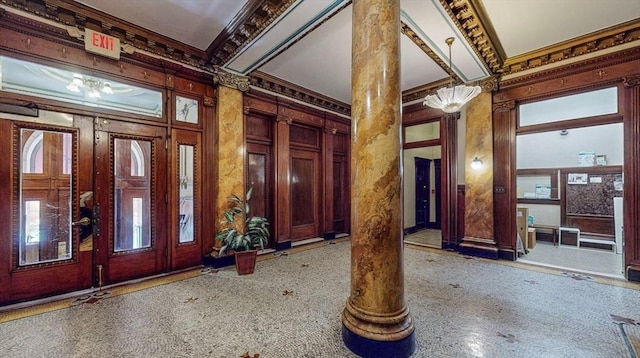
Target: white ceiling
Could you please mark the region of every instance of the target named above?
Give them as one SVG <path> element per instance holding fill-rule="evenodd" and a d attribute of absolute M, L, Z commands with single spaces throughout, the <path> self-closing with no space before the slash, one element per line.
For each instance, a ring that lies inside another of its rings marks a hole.
<path fill-rule="evenodd" d="M 352 7 L 349 0 L 297 0 L 278 18 L 261 33 L 220 67 L 246 76 L 257 70 L 345 103 L 351 103 L 351 29 Z M 508 58 L 527 53 L 589 33 L 640 18 L 640 0 L 470 0 L 486 11 L 489 24 L 484 24 L 485 28 L 494 28 L 497 36 L 497 48 L 503 48 Z M 250 0 L 81 0 L 82 3 L 152 31 L 205 51 Z M 490 71 L 477 56 L 439 0 L 401 0 L 401 19 L 444 63 L 448 63 L 448 50 L 444 40 L 448 37 L 456 37 L 452 49 L 454 71 L 465 82 L 480 80 L 491 75 Z M 448 74 L 406 35 L 401 37 L 401 71 L 403 91 L 444 79 Z"/>

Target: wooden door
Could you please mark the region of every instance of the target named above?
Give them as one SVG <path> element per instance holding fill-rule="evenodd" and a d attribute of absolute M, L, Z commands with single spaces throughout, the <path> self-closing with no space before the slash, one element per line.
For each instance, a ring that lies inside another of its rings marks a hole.
<path fill-rule="evenodd" d="M 321 172 L 319 165 L 319 153 L 314 151 L 299 150 L 291 149 L 290 153 L 291 187 L 290 191 L 291 203 L 290 211 L 291 219 L 291 240 L 296 241 L 321 236 L 320 213 L 320 208 L 321 188 L 319 175 Z"/>
<path fill-rule="evenodd" d="M 170 183 L 170 199 L 173 204 L 168 206 L 172 209 L 170 224 L 171 230 L 169 238 L 171 270 L 174 270 L 196 266 L 202 262 L 201 252 L 202 238 L 200 217 L 201 217 L 202 198 L 201 163 L 202 152 L 201 141 L 201 134 L 197 132 L 173 129 L 171 137 L 171 147 L 172 159 Z"/>
<path fill-rule="evenodd" d="M 429 172 L 431 160 L 417 157 L 415 158 L 415 219 L 416 223 L 415 225 L 416 229 L 421 229 L 426 228 L 429 223 L 430 211 L 430 205 L 429 201 L 430 193 L 430 181 L 429 177 L 430 171 Z"/>
<path fill-rule="evenodd" d="M 34 123 L 16 120 L 1 119 L 5 116 L 0 113 L 0 137 L 3 143 L 7 143 L 5 160 L 0 161 L 1 182 L 0 195 L 5 199 L 0 204 L 0 210 L 3 216 L 0 234 L 0 305 L 63 293 L 91 287 L 91 273 L 92 251 L 85 243 L 91 240 L 91 211 L 88 207 L 91 199 L 93 175 L 92 166 L 93 151 L 92 132 L 93 120 L 87 117 L 53 114 L 49 117 L 44 115 Z"/>
<path fill-rule="evenodd" d="M 247 167 L 246 190 L 253 188 L 250 206 L 251 215 L 266 217 L 270 223 L 274 223 L 273 202 L 272 176 L 271 151 L 271 146 L 265 144 L 255 143 L 247 143 Z M 268 247 L 273 247 L 275 237 L 273 229 L 273 225 L 269 225 L 270 237 Z"/>
<path fill-rule="evenodd" d="M 168 220 L 167 209 L 168 196 L 167 189 L 167 157 L 166 128 L 121 122 L 97 118 L 95 137 L 96 172 L 95 177 L 95 203 L 99 209 L 99 232 L 94 242 L 96 269 L 96 278 L 98 286 L 156 274 L 168 270 L 167 224 Z"/>

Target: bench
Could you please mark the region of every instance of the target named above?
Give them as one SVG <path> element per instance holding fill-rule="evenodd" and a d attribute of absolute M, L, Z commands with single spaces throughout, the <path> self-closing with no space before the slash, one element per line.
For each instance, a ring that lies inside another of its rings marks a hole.
<path fill-rule="evenodd" d="M 616 253 L 616 243 L 615 238 L 610 235 L 599 234 L 593 233 L 583 233 L 582 235 L 578 235 L 577 243 L 577 247 L 580 248 L 580 244 L 585 242 L 587 243 L 591 243 L 604 245 L 608 245 L 612 246 L 613 253 Z"/>
<path fill-rule="evenodd" d="M 534 228 L 538 230 L 538 229 L 549 230 L 552 232 L 552 237 L 554 247 L 556 244 L 556 237 L 558 237 L 558 233 L 559 227 L 557 226 L 550 225 L 532 224 L 534 225 L 529 225 L 530 228 Z"/>
<path fill-rule="evenodd" d="M 576 236 L 578 241 L 578 245 L 579 247 L 580 237 L 580 229 L 571 227 L 564 227 L 560 226 L 558 229 L 558 245 L 560 248 L 561 244 L 562 231 L 572 232 L 576 233 Z"/>

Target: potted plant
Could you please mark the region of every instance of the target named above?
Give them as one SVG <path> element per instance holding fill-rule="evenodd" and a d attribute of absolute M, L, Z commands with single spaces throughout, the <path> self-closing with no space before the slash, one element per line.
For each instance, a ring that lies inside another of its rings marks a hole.
<path fill-rule="evenodd" d="M 257 256 L 257 249 L 263 249 L 268 242 L 269 232 L 267 228 L 269 224 L 267 219 L 264 217 L 250 215 L 250 207 L 249 203 L 253 188 L 250 188 L 246 194 L 246 199 L 243 199 L 234 194 L 228 197 L 230 209 L 225 211 L 221 224 L 222 228 L 216 235 L 215 240 L 220 241 L 221 245 L 219 255 L 223 255 L 230 250 L 234 252 L 235 258 L 236 269 L 239 275 L 241 275 L 253 273 Z"/>

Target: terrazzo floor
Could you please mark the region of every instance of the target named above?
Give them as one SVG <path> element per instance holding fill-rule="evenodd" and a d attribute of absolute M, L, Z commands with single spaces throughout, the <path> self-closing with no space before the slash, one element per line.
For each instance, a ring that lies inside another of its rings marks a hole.
<path fill-rule="evenodd" d="M 434 248 L 442 248 L 442 237 L 441 230 L 431 229 L 423 229 L 423 230 L 410 234 L 404 236 L 404 242 L 421 246 L 429 247 Z"/>
<path fill-rule="evenodd" d="M 233 268 L 217 270 L 205 269 L 189 278 L 128 293 L 118 294 L 103 292 L 98 296 L 70 299 L 68 307 L 0 323 L 0 357 L 258 357 L 355 357 L 342 343 L 340 317 L 349 293 L 350 269 L 350 242 L 343 240 L 301 252 L 268 254 L 272 258 L 258 262 L 254 275 L 238 276 Z M 407 246 L 404 251 L 405 297 L 415 323 L 416 357 L 636 357 L 640 351 L 640 286 L 632 283 L 545 269 L 536 270 L 520 268 L 515 264 L 467 257 L 444 251 Z"/>
<path fill-rule="evenodd" d="M 571 246 L 567 245 L 555 246 L 550 243 L 540 242 L 525 255 L 522 255 L 518 260 L 524 263 L 538 264 L 553 267 L 563 267 L 590 273 L 622 278 L 624 275 L 622 254 L 616 254 L 609 250 L 605 250 Z"/>

